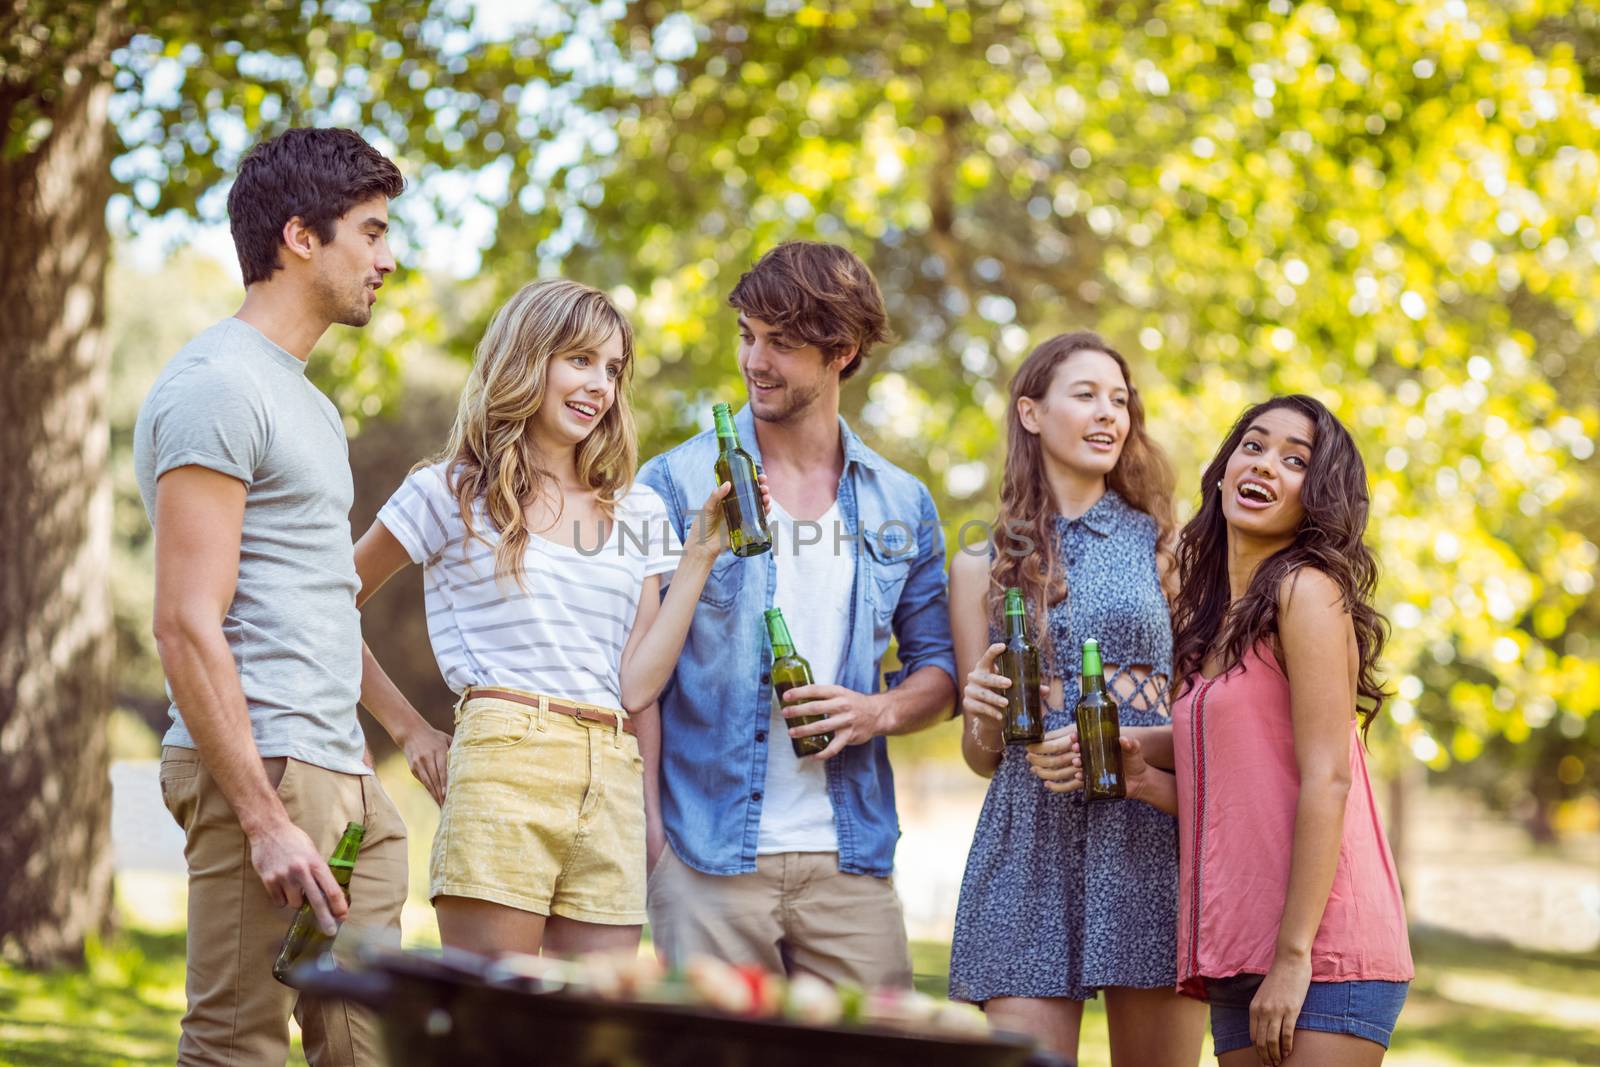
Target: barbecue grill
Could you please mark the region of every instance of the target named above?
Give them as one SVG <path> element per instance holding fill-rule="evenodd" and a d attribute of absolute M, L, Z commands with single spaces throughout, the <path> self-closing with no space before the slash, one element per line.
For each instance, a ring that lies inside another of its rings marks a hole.
<path fill-rule="evenodd" d="M 1032 1042 L 1015 1035 L 916 1034 L 880 1026 L 810 1026 L 778 1019 L 748 1018 L 690 1005 L 602 999 L 529 977 L 505 972 L 483 958 L 451 951 L 440 955 L 367 948 L 353 969 L 337 968 L 328 956 L 301 966 L 292 975 L 293 984 L 309 994 L 348 999 L 373 1009 L 380 1019 L 389 1059 L 396 1067 L 488 1067 L 515 1064 L 521 1067 L 1069 1067 L 1065 1060 L 1033 1050 Z"/>

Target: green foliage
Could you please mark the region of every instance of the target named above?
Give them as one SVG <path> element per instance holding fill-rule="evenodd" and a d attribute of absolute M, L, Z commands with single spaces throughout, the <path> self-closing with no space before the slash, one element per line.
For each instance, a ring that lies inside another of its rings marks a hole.
<path fill-rule="evenodd" d="M 638 322 L 646 455 L 697 426 L 710 399 L 739 396 L 726 291 L 760 252 L 785 237 L 821 237 L 856 248 L 879 273 L 900 337 L 847 392 L 847 412 L 885 453 L 931 482 L 951 531 L 994 507 L 1007 376 L 1033 342 L 1069 326 L 1096 327 L 1133 355 L 1158 435 L 1180 461 L 1185 495 L 1232 414 L 1274 391 L 1305 390 L 1328 400 L 1356 431 L 1373 473 L 1373 539 L 1384 562 L 1383 608 L 1396 625 L 1388 659 L 1400 693 L 1383 729 L 1431 767 L 1459 764 L 1508 802 L 1531 779 L 1541 803 L 1592 791 L 1600 773 L 1600 610 L 1592 593 L 1600 526 L 1595 466 L 1600 237 L 1593 194 L 1600 176 L 1600 15 L 1556 0 L 1363 2 L 917 0 L 913 3 L 550 3 L 528 27 L 495 40 L 464 1 L 324 0 L 176 6 L 132 1 L 105 6 L 26 3 L 1 27 L 6 152 L 30 152 L 72 79 L 105 70 L 118 91 L 111 114 L 127 150 L 115 165 L 133 221 L 175 210 L 220 217 L 219 184 L 247 142 L 296 122 L 352 124 L 399 157 L 415 186 L 396 206 L 416 240 L 477 201 L 499 210 L 493 245 L 467 309 L 331 340 L 334 391 L 353 418 L 381 410 L 395 377 L 396 349 L 422 331 L 467 350 L 495 296 L 553 268 L 612 289 Z"/>
<path fill-rule="evenodd" d="M 400 0 L 271 0 L 245 4 L 208 1 L 179 5 L 159 0 L 91 4 L 70 0 L 24 0 L 0 19 L 0 133 L 7 158 L 36 155 L 52 134 L 54 115 L 74 87 L 107 78 L 114 89 L 109 116 L 123 147 L 112 168 L 118 195 L 111 205 L 112 222 L 133 228 L 174 215 L 224 220 L 226 183 L 248 146 L 293 125 L 349 125 L 403 162 L 410 189 L 397 204 L 396 218 L 413 233 L 460 218 L 462 205 L 480 200 L 475 190 L 440 180 L 441 175 L 490 168 L 504 179 L 498 190 L 515 198 L 530 182 L 534 152 L 551 136 L 547 124 L 562 95 L 550 58 L 579 17 L 554 6 L 544 15 L 544 30 L 494 42 L 472 32 L 476 6 L 464 0 L 438 0 L 424 6 Z M 436 333 L 438 317 L 392 314 L 365 332 L 329 336 L 321 360 L 340 406 L 355 420 L 374 414 L 393 398 L 402 344 Z M 413 301 L 387 299 L 396 308 L 411 308 Z"/>
<path fill-rule="evenodd" d="M 710 394 L 735 395 L 733 320 L 721 301 L 741 270 L 771 243 L 794 235 L 835 240 L 859 250 L 878 271 L 901 339 L 846 401 L 883 451 L 932 482 L 951 528 L 994 507 L 1006 377 L 1032 343 L 1067 327 L 1093 326 L 1134 354 L 1157 434 L 1180 459 L 1185 494 L 1231 418 L 1248 402 L 1281 391 L 1308 391 L 1329 402 L 1355 430 L 1372 470 L 1372 538 L 1384 561 L 1383 609 L 1396 623 L 1388 660 L 1401 692 L 1389 720 L 1411 752 L 1434 768 L 1473 760 L 1495 743 L 1569 755 L 1555 795 L 1573 795 L 1596 782 L 1600 659 L 1590 642 L 1597 521 L 1594 507 L 1600 240 L 1592 193 L 1600 173 L 1600 104 L 1584 85 L 1596 18 L 1557 4 L 928 4 L 909 6 L 769 4 L 765 17 L 731 4 L 633 5 L 611 33 L 618 77 L 587 88 L 579 103 L 612 124 L 617 147 L 556 174 L 540 213 L 507 207 L 498 233 L 511 246 L 581 209 L 584 230 L 562 262 L 576 276 L 614 285 L 639 320 L 656 445 L 693 425 Z"/>
<path fill-rule="evenodd" d="M 548 76 L 545 42 L 532 35 L 511 43 L 482 43 L 470 33 L 473 5 L 455 0 L 420 7 L 402 0 L 329 0 L 307 3 L 267 0 L 258 4 L 131 4 L 127 12 L 125 45 L 115 54 L 114 87 L 122 94 L 116 119 L 129 155 L 121 161 L 119 177 L 129 181 L 139 206 L 152 214 L 203 209 L 201 198 L 231 171 L 247 144 L 292 125 L 314 121 L 359 127 L 375 142 L 404 153 L 414 177 L 425 178 L 440 170 L 480 166 L 526 148 L 535 127 L 519 123 L 517 104 L 522 93 Z"/>

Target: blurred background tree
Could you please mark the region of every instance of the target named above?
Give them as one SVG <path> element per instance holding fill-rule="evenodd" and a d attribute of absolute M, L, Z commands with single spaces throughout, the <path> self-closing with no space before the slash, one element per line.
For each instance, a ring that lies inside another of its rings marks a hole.
<path fill-rule="evenodd" d="M 763 19 L 727 5 L 629 8 L 604 68 L 620 72 L 580 98 L 614 133 L 615 146 L 558 174 L 526 225 L 537 231 L 581 207 L 585 224 L 563 261 L 577 276 L 625 280 L 655 355 L 659 425 L 685 432 L 711 389 L 731 390 L 732 321 L 720 301 L 741 268 L 774 241 L 797 234 L 850 243 L 878 270 L 903 338 L 850 400 L 885 452 L 932 482 L 951 526 L 993 509 L 1006 378 L 1029 345 L 1064 328 L 1092 326 L 1136 354 L 1157 432 L 1180 459 L 1185 497 L 1227 423 L 1246 403 L 1274 392 L 1307 391 L 1329 402 L 1358 434 L 1373 476 L 1372 538 L 1384 561 L 1383 608 L 1396 627 L 1388 658 L 1399 692 L 1386 721 L 1411 755 L 1436 770 L 1456 766 L 1502 804 L 1524 804 L 1531 828 L 1548 834 L 1553 803 L 1594 789 L 1600 654 L 1594 643 L 1596 362 L 1600 251 L 1594 191 L 1600 178 L 1599 14 L 1572 5 L 1301 4 L 916 5 L 783 5 Z M 516 202 L 502 216 L 500 234 L 514 246 L 523 225 Z"/>
<path fill-rule="evenodd" d="M 1156 433 L 1179 462 L 1183 503 L 1226 425 L 1248 402 L 1289 389 L 1321 396 L 1350 424 L 1368 459 L 1396 698 L 1374 743 L 1392 774 L 1417 763 L 1471 784 L 1548 835 L 1563 801 L 1582 797 L 1592 820 L 1600 749 L 1600 611 L 1592 594 L 1600 530 L 1595 463 L 1600 247 L 1600 15 L 1583 5 L 1547 2 L 993 3 L 544 3 L 514 29 L 467 4 L 436 3 L 419 19 L 406 4 L 350 1 L 141 15 L 136 4 L 33 12 L 55 34 L 29 50 L 23 28 L 5 26 L 7 147 L 0 180 L 72 144 L 81 186 L 44 216 L 103 260 L 106 197 L 113 226 L 138 230 L 172 212 L 220 221 L 226 174 L 251 140 L 298 122 L 353 125 L 400 159 L 414 187 L 395 204 L 413 269 L 444 245 L 466 254 L 471 281 L 413 270 L 369 331 L 331 334 L 313 366 L 353 424 L 358 533 L 410 463 L 439 446 L 454 379 L 442 370 L 415 384 L 398 370 L 436 350 L 465 354 L 497 301 L 530 278 L 557 271 L 610 288 L 640 327 L 637 399 L 647 456 L 697 428 L 711 399 L 740 397 L 726 291 L 763 249 L 790 236 L 839 241 L 863 255 L 880 277 L 898 338 L 846 392 L 846 414 L 880 450 L 931 484 L 953 545 L 963 521 L 993 513 L 1008 375 L 1032 345 L 1063 328 L 1094 327 L 1133 357 Z M 34 333 L 5 341 L 5 369 L 37 364 L 56 376 L 42 394 L 5 382 L 8 419 L 40 440 L 0 429 L 0 469 L 48 472 L 18 486 L 5 573 L 93 550 L 112 525 L 57 530 L 40 517 L 65 511 L 52 492 L 103 492 L 102 423 L 41 425 L 39 396 L 94 396 L 102 266 L 74 256 L 36 293 Z M 65 634 L 110 632 L 96 581 L 43 573 L 31 586 L 8 577 L 0 647 L 0 754 L 54 761 L 94 744 L 113 678 L 103 650 L 88 674 L 54 654 Z M 82 882 L 104 851 L 100 755 L 70 769 L 72 792 L 0 771 L 0 796 L 30 816 L 1 839 L 6 854 L 59 856 L 0 894 L 0 932 L 19 944 L 70 946 L 76 925 L 46 914 L 61 936 L 18 940 L 18 900 Z M 117 604 L 120 702 L 160 717 L 159 669 L 150 658 L 143 516 L 125 478 L 119 491 Z M 396 625 L 369 635 L 387 662 L 420 664 L 406 689 L 443 717 L 413 591 L 385 594 Z M 80 806 L 84 838 L 67 850 L 43 833 L 43 815 L 66 796 Z M 5 245 L 10 281 L 59 244 Z M 113 405 L 119 451 L 142 389 L 128 379 Z M 130 347 L 153 373 L 189 330 Z M 101 101 L 64 126 L 71 88 L 88 82 Z M 49 682 L 65 674 L 102 681 L 68 700 Z M 173 323 L 168 301 L 136 301 L 147 320 Z M 63 292 L 83 292 L 84 316 L 64 319 Z M 85 323 L 82 343 L 61 340 L 63 323 Z"/>

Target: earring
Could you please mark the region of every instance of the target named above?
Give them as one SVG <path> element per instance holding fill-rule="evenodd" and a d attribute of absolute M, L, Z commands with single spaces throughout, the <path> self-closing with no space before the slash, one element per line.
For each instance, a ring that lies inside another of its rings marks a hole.
<path fill-rule="evenodd" d="M 1216 487 L 1218 491 L 1221 491 L 1223 485 L 1222 480 L 1219 479 L 1216 483 Z"/>

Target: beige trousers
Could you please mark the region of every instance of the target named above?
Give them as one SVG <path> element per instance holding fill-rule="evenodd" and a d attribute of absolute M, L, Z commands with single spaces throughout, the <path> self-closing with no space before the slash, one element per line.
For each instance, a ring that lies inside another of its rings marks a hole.
<path fill-rule="evenodd" d="M 805 971 L 834 983 L 846 982 L 865 987 L 911 988 L 912 975 L 902 907 L 890 879 L 839 872 L 837 853 L 788 853 L 758 856 L 756 872 L 730 876 L 707 875 L 686 865 L 668 844 L 648 877 L 648 907 L 653 941 L 671 964 L 680 966 L 694 955 L 708 955 L 736 964 L 758 964 L 775 973 Z"/>
<path fill-rule="evenodd" d="M 384 1063 L 375 1019 L 368 1012 L 341 1001 L 303 996 L 272 978 L 271 969 L 295 910 L 273 906 L 250 860 L 248 843 L 231 807 L 193 749 L 163 747 L 160 778 L 163 800 L 185 834 L 188 872 L 187 1009 L 182 1021 L 177 1064 L 241 1067 L 282 1067 L 288 1057 L 290 1014 L 299 1021 L 306 1057 L 313 1067 L 365 1067 Z M 375 775 L 344 775 L 284 756 L 262 760 L 292 821 L 306 832 L 324 855 L 331 854 L 347 822 L 361 822 L 367 828 L 350 886 L 350 909 L 344 930 L 360 929 L 381 942 L 398 945 L 400 916 L 407 890 L 406 828 Z M 349 938 L 342 935 L 335 943 L 336 956 L 348 952 Z"/>

